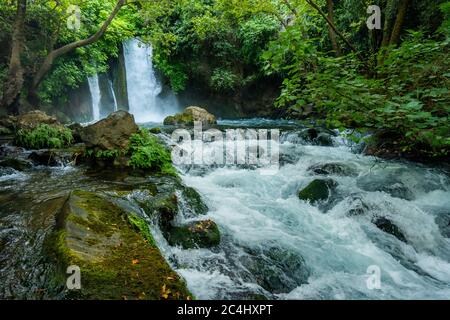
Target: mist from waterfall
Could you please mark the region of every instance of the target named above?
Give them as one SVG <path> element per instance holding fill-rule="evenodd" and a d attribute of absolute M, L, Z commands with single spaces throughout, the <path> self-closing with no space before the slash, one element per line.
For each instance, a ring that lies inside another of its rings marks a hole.
<path fill-rule="evenodd" d="M 144 43 L 137 39 L 130 39 L 124 43 L 124 50 L 129 109 L 134 116 L 137 122 L 141 123 L 152 122 L 161 122 L 167 116 L 175 113 L 180 109 L 176 98 L 171 92 L 162 97 L 163 87 L 161 83 L 157 78 L 152 61 L 153 51 L 152 46 Z"/>
<path fill-rule="evenodd" d="M 101 98 L 98 75 L 96 74 L 88 78 L 89 87 L 92 99 L 92 121 L 96 121 L 100 120 Z"/>

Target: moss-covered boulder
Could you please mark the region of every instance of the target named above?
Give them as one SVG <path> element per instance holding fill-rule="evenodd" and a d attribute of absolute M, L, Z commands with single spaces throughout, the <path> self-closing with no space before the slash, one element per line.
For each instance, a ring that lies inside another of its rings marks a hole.
<path fill-rule="evenodd" d="M 183 281 L 169 266 L 155 245 L 147 224 L 142 218 L 124 211 L 119 207 L 101 196 L 94 193 L 83 191 L 73 191 L 69 197 L 59 218 L 58 228 L 49 242 L 55 253 L 60 272 L 55 281 L 67 279 L 65 273 L 67 266 L 76 265 L 81 269 L 81 289 L 68 292 L 67 297 L 80 299 L 187 299 L 190 295 Z"/>
<path fill-rule="evenodd" d="M 337 184 L 334 180 L 330 179 L 317 179 L 312 181 L 309 185 L 300 191 L 298 196 L 301 200 L 310 201 L 311 203 L 315 203 L 319 201 L 324 201 L 328 199 L 333 191 L 337 188 Z"/>
<path fill-rule="evenodd" d="M 204 220 L 189 223 L 189 224 L 182 226 L 175 226 L 164 232 L 165 237 L 170 245 L 175 246 L 180 246 L 185 249 L 200 248 L 208 248 L 216 246 L 220 244 L 220 232 L 216 223 L 211 220 Z"/>
<path fill-rule="evenodd" d="M 193 126 L 195 121 L 199 121 L 204 126 L 212 125 L 217 123 L 216 117 L 203 108 L 192 106 L 194 107 L 189 107 L 185 109 L 183 113 L 181 113 L 171 116 L 166 117 L 164 120 L 164 125 L 176 125 L 189 126 Z"/>

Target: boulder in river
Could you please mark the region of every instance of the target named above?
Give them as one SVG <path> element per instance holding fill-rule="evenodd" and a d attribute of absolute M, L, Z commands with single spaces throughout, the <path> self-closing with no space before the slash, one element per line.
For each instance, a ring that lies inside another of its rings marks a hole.
<path fill-rule="evenodd" d="M 300 191 L 298 196 L 301 200 L 310 201 L 311 203 L 315 203 L 319 201 L 324 201 L 328 199 L 333 191 L 337 188 L 337 182 L 331 179 L 314 179 L 310 184 Z"/>
<path fill-rule="evenodd" d="M 167 299 L 186 299 L 191 296 L 184 282 L 169 266 L 156 246 L 146 222 L 135 214 L 129 213 L 103 197 L 95 193 L 79 190 L 71 193 L 58 219 L 58 228 L 47 241 L 47 248 L 57 261 L 61 274 L 55 277 L 54 282 L 64 281 L 59 285 L 65 285 L 66 277 L 65 271 L 68 266 L 79 266 L 81 273 L 81 289 L 69 292 L 67 297 L 78 299 L 97 299 L 127 300 L 148 299 L 152 300 Z"/>
<path fill-rule="evenodd" d="M 106 118 L 84 128 L 80 133 L 81 138 L 88 148 L 97 148 L 104 151 L 109 150 L 111 151 L 116 150 L 125 150 L 129 143 L 130 137 L 134 134 L 138 133 L 139 128 L 135 122 L 133 115 L 132 115 L 125 111 L 118 111 L 111 114 Z"/>
<path fill-rule="evenodd" d="M 185 109 L 183 113 L 180 113 L 173 116 L 166 117 L 164 120 L 164 125 L 176 125 L 193 126 L 196 121 L 201 122 L 203 126 L 208 126 L 217 123 L 216 117 L 203 108 L 193 106 Z"/>
<path fill-rule="evenodd" d="M 395 237 L 399 240 L 406 243 L 406 239 L 404 235 L 400 229 L 390 220 L 384 217 L 380 217 L 374 220 L 374 224 L 381 230 L 386 233 L 390 234 Z"/>
<path fill-rule="evenodd" d="M 195 221 L 182 226 L 176 226 L 171 228 L 165 232 L 165 236 L 169 244 L 173 246 L 180 246 L 185 249 L 200 248 L 208 248 L 216 246 L 220 244 L 220 232 L 216 223 L 211 220 L 205 220 L 201 221 Z"/>

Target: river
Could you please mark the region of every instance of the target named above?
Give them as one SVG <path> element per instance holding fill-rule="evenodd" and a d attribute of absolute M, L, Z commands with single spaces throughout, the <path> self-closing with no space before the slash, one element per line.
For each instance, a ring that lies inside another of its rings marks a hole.
<path fill-rule="evenodd" d="M 262 175 L 258 168 L 229 166 L 225 167 L 205 167 L 190 171 L 180 167 L 180 173 L 184 183 L 196 189 L 202 195 L 210 210 L 208 216 L 218 224 L 222 235 L 221 245 L 212 249 L 185 250 L 168 245 L 155 224 L 151 228 L 161 250 L 174 269 L 186 279 L 189 288 L 198 299 L 231 299 L 254 298 L 291 299 L 450 299 L 450 180 L 447 168 L 425 166 L 404 161 L 382 160 L 355 152 L 356 146 L 341 136 L 333 137 L 333 146 L 321 146 L 312 144 L 298 137 L 302 128 L 293 123 L 256 119 L 249 121 L 222 121 L 220 125 L 228 127 L 283 127 L 280 139 L 281 166 L 275 175 Z M 68 167 L 50 169 L 41 167 L 22 173 L 4 169 L 0 172 L 0 298 L 40 298 L 36 291 L 45 286 L 46 275 L 51 269 L 40 252 L 45 236 L 53 226 L 55 209 L 46 203 L 76 188 L 100 189 L 110 187 L 111 182 L 85 174 L 85 169 Z M 342 163 L 352 169 L 352 175 L 330 175 L 337 183 L 336 192 L 326 204 L 316 205 L 298 199 L 298 191 L 320 176 L 311 171 L 311 166 L 325 163 Z M 396 237 L 377 225 L 376 221 L 390 221 L 404 237 Z M 367 284 L 373 272 L 380 272 L 379 282 L 375 288 Z M 190 220 L 189 216 L 181 215 L 180 220 Z M 50 292 L 43 297 L 52 298 Z"/>

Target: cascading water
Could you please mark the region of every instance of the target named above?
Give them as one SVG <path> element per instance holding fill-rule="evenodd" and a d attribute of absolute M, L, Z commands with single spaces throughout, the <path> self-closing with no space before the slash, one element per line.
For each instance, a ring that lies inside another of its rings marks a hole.
<path fill-rule="evenodd" d="M 222 237 L 221 246 L 213 249 L 184 250 L 169 246 L 155 227 L 156 239 L 167 257 L 180 274 L 184 276 L 191 291 L 199 299 L 236 299 L 262 296 L 278 299 L 401 299 L 433 298 L 446 299 L 450 297 L 450 229 L 450 181 L 443 171 L 409 163 L 386 161 L 353 153 L 343 138 L 335 138 L 335 147 L 314 146 L 299 138 L 298 132 L 293 131 L 282 135 L 280 147 L 282 167 L 274 176 L 261 175 L 259 170 L 231 167 L 215 169 L 206 167 L 186 172 L 183 176 L 184 182 L 200 191 L 210 208 L 209 217 L 220 226 Z M 349 175 L 330 175 L 339 184 L 329 206 L 314 205 L 299 199 L 298 192 L 314 179 L 325 178 L 309 169 L 315 164 L 340 163 L 352 169 Z M 396 226 L 389 230 L 399 230 L 405 238 L 396 237 L 382 229 L 379 222 L 388 220 Z M 369 287 L 368 280 L 373 271 L 380 270 L 381 281 L 379 288 Z M 214 147 L 215 142 L 203 146 L 205 152 Z"/>
<path fill-rule="evenodd" d="M 208 249 L 185 249 L 169 246 L 156 222 L 150 225 L 159 248 L 175 270 L 185 278 L 191 292 L 199 299 L 252 299 L 264 297 L 278 299 L 449 299 L 450 292 L 450 181 L 447 169 L 430 167 L 407 162 L 385 161 L 352 152 L 353 146 L 340 137 L 333 138 L 334 146 L 318 146 L 304 140 L 301 128 L 284 123 L 258 120 L 220 122 L 224 127 L 285 128 L 280 140 L 280 170 L 273 176 L 261 175 L 259 169 L 251 166 L 225 167 L 197 166 L 188 171 L 180 167 L 183 183 L 198 189 L 209 208 L 208 216 L 194 217 L 185 205 L 182 193 L 178 196 L 181 213 L 176 222 L 183 223 L 196 219 L 213 219 L 221 230 L 221 245 Z M 89 175 L 81 168 L 47 168 L 43 167 L 19 173 L 11 168 L 0 168 L 0 297 L 36 299 L 55 299 L 54 293 L 42 291 L 52 278 L 52 265 L 43 256 L 44 241 L 53 229 L 55 218 L 72 190 L 91 189 L 113 198 L 130 212 L 143 213 L 145 209 L 140 200 L 148 198 L 148 193 L 139 189 L 133 194 L 114 191 L 114 184 L 106 177 Z M 349 169 L 327 176 L 339 184 L 328 202 L 317 205 L 299 199 L 298 192 L 313 180 L 325 177 L 321 171 L 310 168 L 318 164 L 340 164 Z M 378 287 L 368 286 L 368 280 L 379 270 L 381 278 Z M 206 155 L 215 149 L 220 139 L 203 145 Z M 159 134 L 169 141 L 170 136 Z"/>
<path fill-rule="evenodd" d="M 165 117 L 178 111 L 177 101 L 172 94 L 165 98 L 158 97 L 162 92 L 162 85 L 158 80 L 155 74 L 152 61 L 153 50 L 151 46 L 144 43 L 137 39 L 131 39 L 124 43 L 124 47 L 126 74 L 129 105 L 130 111 L 134 116 L 137 122 L 143 123 L 148 122 L 161 122 Z"/>
<path fill-rule="evenodd" d="M 97 121 L 100 120 L 101 98 L 101 94 L 99 84 L 99 79 L 97 73 L 93 76 L 88 78 L 89 87 L 92 99 L 92 109 L 93 113 L 92 115 L 93 121 Z"/>
<path fill-rule="evenodd" d="M 111 94 L 113 99 L 114 105 L 114 112 L 118 111 L 118 105 L 114 89 L 112 83 L 112 81 L 110 80 L 108 80 L 109 85 Z"/>

